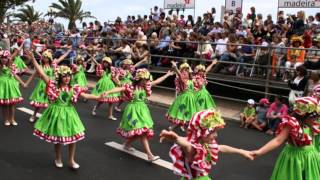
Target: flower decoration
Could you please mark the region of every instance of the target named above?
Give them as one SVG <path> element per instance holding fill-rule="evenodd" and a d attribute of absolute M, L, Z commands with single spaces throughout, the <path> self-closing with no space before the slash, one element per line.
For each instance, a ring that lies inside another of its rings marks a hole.
<path fill-rule="evenodd" d="M 144 79 L 152 81 L 152 76 L 148 70 L 144 68 L 140 69 L 138 69 L 135 76 L 135 80 L 139 81 L 140 80 Z"/>
<path fill-rule="evenodd" d="M 53 59 L 52 53 L 49 51 L 47 50 L 43 52 L 42 55 L 43 58 L 47 58 L 52 61 Z"/>
<path fill-rule="evenodd" d="M 200 71 L 205 71 L 206 69 L 206 67 L 204 65 L 200 64 L 195 67 L 195 72 L 198 73 Z"/>
<path fill-rule="evenodd" d="M 318 103 L 316 99 L 312 97 L 300 97 L 302 98 L 297 98 L 295 102 L 293 110 L 297 113 L 300 114 L 315 113 L 320 114 L 320 110 L 318 106 Z"/>
<path fill-rule="evenodd" d="M 112 64 L 112 59 L 111 58 L 106 56 L 106 58 L 105 56 L 102 60 L 102 62 L 107 62 L 108 64 Z"/>
<path fill-rule="evenodd" d="M 60 79 L 58 78 L 61 77 L 68 75 L 72 75 L 72 71 L 71 70 L 68 66 L 62 65 L 63 66 L 59 66 L 56 72 L 56 80 Z"/>

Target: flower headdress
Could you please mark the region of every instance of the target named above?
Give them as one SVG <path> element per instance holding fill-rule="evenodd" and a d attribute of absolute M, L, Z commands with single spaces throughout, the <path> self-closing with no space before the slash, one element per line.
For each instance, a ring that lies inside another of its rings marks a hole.
<path fill-rule="evenodd" d="M 132 65 L 133 63 L 131 59 L 126 59 L 124 60 L 123 60 L 121 64 L 126 65 Z"/>
<path fill-rule="evenodd" d="M 152 81 L 152 76 L 148 70 L 144 68 L 140 69 L 139 68 L 136 72 L 135 77 L 134 79 L 137 81 L 144 79 Z"/>
<path fill-rule="evenodd" d="M 102 60 L 102 62 L 107 62 L 108 64 L 112 64 L 112 59 L 111 58 L 106 56 L 106 58 L 105 56 Z"/>
<path fill-rule="evenodd" d="M 43 52 L 42 55 L 43 58 L 48 58 L 51 62 L 53 59 L 53 57 L 51 52 L 47 50 Z"/>
<path fill-rule="evenodd" d="M 301 115 L 304 114 L 316 114 L 320 115 L 320 108 L 319 108 L 317 99 L 312 97 L 300 97 L 302 98 L 297 98 L 295 101 L 293 111 L 294 109 L 294 112 Z"/>
<path fill-rule="evenodd" d="M 188 140 L 192 142 L 197 143 L 199 142 L 200 138 L 208 136 L 208 135 L 216 130 L 224 127 L 225 123 L 221 116 L 221 113 L 215 109 L 208 109 L 210 110 L 206 110 L 195 113 L 192 118 L 189 124 L 188 129 Z"/>
<path fill-rule="evenodd" d="M 179 67 L 179 70 L 186 69 L 188 69 L 189 72 L 192 73 L 192 70 L 190 66 L 187 62 L 182 63 Z"/>
<path fill-rule="evenodd" d="M 204 65 L 200 64 L 196 66 L 194 71 L 196 72 L 194 73 L 198 73 L 200 71 L 205 71 L 206 69 L 206 67 Z"/>
<path fill-rule="evenodd" d="M 56 80 L 57 81 L 59 81 L 60 77 L 62 77 L 68 75 L 72 75 L 72 71 L 71 70 L 68 66 L 62 65 L 58 67 L 55 74 Z"/>

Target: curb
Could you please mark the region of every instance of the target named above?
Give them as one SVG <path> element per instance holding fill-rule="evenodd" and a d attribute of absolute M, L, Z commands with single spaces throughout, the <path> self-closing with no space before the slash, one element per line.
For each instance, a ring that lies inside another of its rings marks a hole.
<path fill-rule="evenodd" d="M 168 108 L 169 106 L 168 104 L 154 101 L 150 100 L 149 99 L 148 104 L 149 104 L 165 108 Z M 240 122 L 240 118 L 234 118 L 230 117 L 222 116 L 222 118 L 228 121 Z"/>

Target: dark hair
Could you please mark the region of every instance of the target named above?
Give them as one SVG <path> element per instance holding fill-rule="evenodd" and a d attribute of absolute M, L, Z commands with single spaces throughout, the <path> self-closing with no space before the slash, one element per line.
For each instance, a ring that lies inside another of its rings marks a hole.
<path fill-rule="evenodd" d="M 300 75 L 304 76 L 307 75 L 307 70 L 305 66 L 301 65 L 302 66 L 298 66 L 296 69 L 297 72 L 300 72 Z"/>

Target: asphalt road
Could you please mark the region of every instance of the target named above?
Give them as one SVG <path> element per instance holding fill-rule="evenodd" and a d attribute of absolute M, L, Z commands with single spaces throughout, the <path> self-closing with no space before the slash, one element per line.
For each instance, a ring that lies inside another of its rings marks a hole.
<path fill-rule="evenodd" d="M 22 179 L 27 180 L 56 180 L 60 179 L 73 180 L 125 180 L 129 179 L 136 180 L 169 180 L 180 179 L 168 169 L 155 165 L 125 153 L 104 145 L 105 142 L 113 141 L 121 144 L 124 140 L 116 134 L 115 131 L 120 121 L 111 121 L 106 119 L 106 105 L 97 110 L 97 116 L 93 117 L 90 113 L 95 102 L 84 102 L 80 101 L 76 106 L 79 114 L 86 128 L 86 138 L 77 144 L 77 161 L 81 167 L 78 171 L 72 171 L 66 167 L 67 159 L 67 148 L 64 146 L 63 155 L 65 167 L 61 169 L 54 168 L 54 156 L 53 145 L 45 142 L 32 135 L 33 128 L 33 124 L 28 121 L 30 116 L 24 112 L 16 110 L 16 119 L 20 126 L 7 128 L 3 126 L 3 119 L 0 115 L 0 180 L 18 180 Z M 227 154 L 219 154 L 219 162 L 212 169 L 210 175 L 214 180 L 268 180 L 271 175 L 273 167 L 280 149 L 278 149 L 252 162 L 246 160 L 240 156 Z M 271 137 L 253 130 L 240 129 L 237 123 L 232 121 L 227 121 L 227 127 L 219 132 L 218 143 L 251 150 L 256 149 L 271 139 Z M 155 136 L 150 142 L 154 154 L 158 155 L 164 160 L 171 162 L 168 152 L 171 146 L 169 143 L 159 144 L 158 139 L 159 132 L 163 129 L 168 127 L 169 123 L 164 118 L 165 108 L 153 105 L 149 106 L 154 119 L 155 125 Z M 34 86 L 33 83 L 30 88 L 22 90 L 25 101 L 17 106 L 32 109 L 28 103 L 28 97 L 31 93 Z M 141 144 L 137 142 L 133 145 L 137 150 L 142 150 Z M 114 115 L 119 119 L 121 115 L 119 112 Z"/>

